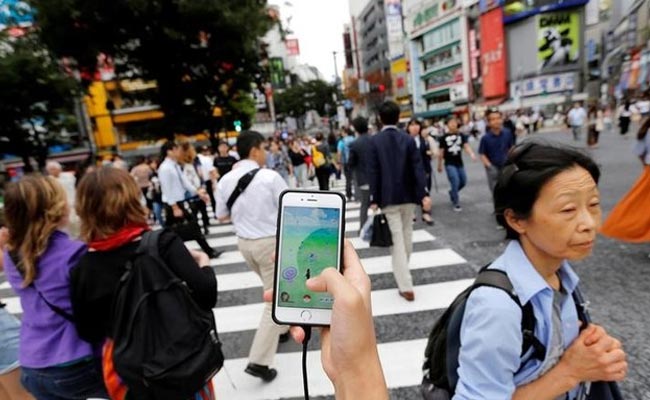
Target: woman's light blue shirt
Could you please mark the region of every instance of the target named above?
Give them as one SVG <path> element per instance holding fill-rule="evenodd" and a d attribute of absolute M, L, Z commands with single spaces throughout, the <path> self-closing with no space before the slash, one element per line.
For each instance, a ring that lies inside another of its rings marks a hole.
<path fill-rule="evenodd" d="M 522 339 L 521 326 L 522 313 L 520 308 L 504 290 L 487 287 L 482 287 L 473 291 L 467 302 L 461 328 L 461 347 L 459 357 L 459 379 L 453 400 L 490 400 L 511 398 L 516 388 L 536 380 L 539 376 L 543 363 L 538 360 L 528 360 L 522 367 L 521 362 Z M 547 347 L 547 356 L 550 349 L 552 332 L 553 290 L 531 264 L 518 241 L 511 241 L 502 255 L 489 268 L 502 270 L 507 273 L 522 304 L 532 303 L 536 321 L 535 336 Z M 563 288 L 567 294 L 561 306 L 561 313 L 563 342 L 566 350 L 579 334 L 579 322 L 572 294 L 578 284 L 579 279 L 568 263 L 564 261 L 559 272 Z M 569 398 L 573 399 L 577 392 L 578 386 L 570 392 Z"/>

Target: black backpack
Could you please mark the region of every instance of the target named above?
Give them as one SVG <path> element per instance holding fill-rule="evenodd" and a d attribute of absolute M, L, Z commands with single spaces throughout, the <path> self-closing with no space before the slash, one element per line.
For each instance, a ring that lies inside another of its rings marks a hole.
<path fill-rule="evenodd" d="M 532 349 L 529 359 L 545 360 L 546 348 L 534 335 L 536 322 L 531 303 L 521 304 L 506 273 L 501 270 L 482 268 L 473 284 L 456 297 L 449 307 L 434 325 L 429 337 L 425 353 L 425 361 L 423 367 L 424 375 L 421 390 L 424 400 L 448 400 L 453 397 L 458 379 L 458 361 L 460 346 L 460 330 L 467 300 L 474 289 L 485 286 L 504 290 L 522 310 L 522 317 L 521 328 L 523 340 L 521 355 L 523 357 Z"/>
<path fill-rule="evenodd" d="M 113 361 L 116 372 L 128 387 L 133 398 L 142 399 L 180 400 L 190 398 L 204 386 L 223 366 L 224 359 L 212 311 L 201 309 L 194 300 L 188 287 L 167 265 L 158 252 L 159 239 L 163 230 L 145 233 L 133 257 L 127 262 L 126 271 L 116 289 L 112 310 L 114 350 Z"/>

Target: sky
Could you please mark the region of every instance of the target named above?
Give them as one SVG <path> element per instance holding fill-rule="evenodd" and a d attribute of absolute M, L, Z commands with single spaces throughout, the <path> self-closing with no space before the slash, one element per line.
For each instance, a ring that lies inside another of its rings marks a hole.
<path fill-rule="evenodd" d="M 298 38 L 300 49 L 300 62 L 317 67 L 327 81 L 333 81 L 335 76 L 333 51 L 337 51 L 337 62 L 339 77 L 341 76 L 344 65 L 343 42 L 343 25 L 350 22 L 350 14 L 348 0 L 270 0 L 269 3 L 280 7 L 281 18 L 285 27 L 290 16 L 289 28 L 294 32 L 288 38 Z"/>

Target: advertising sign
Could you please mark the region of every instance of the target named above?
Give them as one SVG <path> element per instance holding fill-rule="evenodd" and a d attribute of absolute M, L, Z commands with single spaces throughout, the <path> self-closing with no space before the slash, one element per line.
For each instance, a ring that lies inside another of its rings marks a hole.
<path fill-rule="evenodd" d="M 460 9 L 460 0 L 429 0 L 419 3 L 417 7 L 413 7 L 406 13 L 409 17 L 405 19 L 405 27 L 407 34 L 411 37 L 415 37 L 425 32 L 433 26 L 441 19 Z"/>
<path fill-rule="evenodd" d="M 406 58 L 402 57 L 391 63 L 391 72 L 392 86 L 395 97 L 401 97 L 408 96 L 409 92 L 407 83 L 408 77 L 408 64 Z"/>
<path fill-rule="evenodd" d="M 514 98 L 526 97 L 563 92 L 572 92 L 575 87 L 575 77 L 573 72 L 567 73 L 539 76 L 511 83 L 510 87 L 511 97 Z"/>
<path fill-rule="evenodd" d="M 284 66 L 282 58 L 270 58 L 269 60 L 270 78 L 273 89 L 283 89 L 285 86 L 285 73 Z"/>
<path fill-rule="evenodd" d="M 599 0 L 508 0 L 480 0 L 479 5 L 480 12 L 485 13 L 490 10 L 497 7 L 502 7 L 504 14 L 504 23 L 507 24 L 515 22 L 522 19 L 542 13 L 565 9 L 573 8 L 584 4 L 597 2 Z M 606 2 L 611 0 L 602 0 Z"/>
<path fill-rule="evenodd" d="M 542 14 L 538 16 L 537 27 L 538 38 L 537 43 L 538 53 L 537 51 L 538 67 L 540 71 L 545 71 L 557 69 L 568 69 L 577 68 L 580 55 L 580 18 L 578 12 L 555 12 L 553 13 Z"/>
<path fill-rule="evenodd" d="M 298 56 L 300 53 L 299 43 L 298 39 L 287 39 L 285 42 L 286 47 L 288 56 Z"/>
<path fill-rule="evenodd" d="M 481 59 L 481 71 L 483 79 L 483 93 L 485 98 L 499 97 L 507 95 L 506 74 L 507 65 L 506 60 L 505 38 L 502 20 L 502 8 L 496 8 L 481 16 L 480 19 L 480 33 L 482 39 L 480 43 Z"/>
<path fill-rule="evenodd" d="M 387 31 L 389 54 L 389 59 L 393 60 L 401 57 L 405 54 L 404 43 L 404 34 L 402 18 L 401 0 L 386 0 L 385 5 L 386 25 Z"/>
<path fill-rule="evenodd" d="M 449 92 L 450 100 L 455 103 L 463 103 L 468 101 L 469 97 L 469 93 L 468 84 L 464 83 L 451 87 Z"/>

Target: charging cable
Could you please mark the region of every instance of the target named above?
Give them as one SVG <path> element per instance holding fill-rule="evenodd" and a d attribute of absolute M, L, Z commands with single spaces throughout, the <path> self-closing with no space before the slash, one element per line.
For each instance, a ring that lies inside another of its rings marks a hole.
<path fill-rule="evenodd" d="M 307 355 L 308 343 L 310 339 L 311 335 L 311 326 L 301 326 L 305 333 L 305 336 L 303 341 L 302 360 L 302 371 L 304 394 L 304 399 L 309 400 L 309 392 L 307 374 Z"/>

